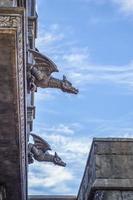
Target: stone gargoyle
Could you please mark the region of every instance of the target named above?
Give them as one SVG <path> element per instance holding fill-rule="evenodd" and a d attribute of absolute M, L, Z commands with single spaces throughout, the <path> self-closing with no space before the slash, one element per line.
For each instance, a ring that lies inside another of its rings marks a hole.
<path fill-rule="evenodd" d="M 65 167 L 66 165 L 66 163 L 62 161 L 62 160 L 55 151 L 55 154 L 53 155 L 51 154 L 47 151 L 51 150 L 51 148 L 49 144 L 43 139 L 41 137 L 34 134 L 31 134 L 31 135 L 33 138 L 34 144 L 30 143 L 28 145 L 28 163 L 30 164 L 34 162 L 34 160 L 36 160 L 40 162 L 51 162 L 55 164 L 56 165 L 62 166 Z"/>
<path fill-rule="evenodd" d="M 35 63 L 34 65 L 29 65 L 28 76 L 28 81 L 29 89 L 32 91 L 36 91 L 37 89 L 37 87 L 44 88 L 56 88 L 60 89 L 64 92 L 75 94 L 79 93 L 78 92 L 78 91 L 79 90 L 72 86 L 72 84 L 67 80 L 65 76 L 63 76 L 63 80 L 58 79 L 51 76 L 52 73 L 54 72 L 58 72 L 58 69 L 54 62 L 52 61 L 47 57 L 39 53 L 39 52 L 37 49 L 36 51 L 29 49 L 29 52 L 32 53 Z"/>

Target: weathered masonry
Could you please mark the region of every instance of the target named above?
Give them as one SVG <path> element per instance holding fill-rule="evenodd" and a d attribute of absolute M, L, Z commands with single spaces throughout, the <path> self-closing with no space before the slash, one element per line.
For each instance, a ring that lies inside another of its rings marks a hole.
<path fill-rule="evenodd" d="M 25 75 L 26 71 L 26 62 L 25 57 L 26 53 L 25 34 L 25 14 L 23 8 L 0 8 L 0 72 L 1 70 L 0 77 L 0 158 L 1 162 L 0 167 L 0 183 L 5 190 L 4 195 L 6 199 L 15 200 L 26 200 L 27 190 L 27 175 L 26 142 L 26 120 L 27 116 L 26 111 L 26 98 L 25 89 L 26 85 L 25 81 L 26 79 Z M 8 0 L 7 2 L 8 6 Z"/>
<path fill-rule="evenodd" d="M 32 125 L 32 119 L 34 115 L 33 111 L 32 114 L 28 115 L 28 121 L 27 118 L 27 111 L 32 110 L 35 110 L 30 108 L 33 107 L 31 102 L 33 101 L 31 96 L 28 98 L 27 87 L 27 64 L 28 58 L 27 47 L 29 44 L 29 39 L 31 38 L 31 34 L 28 34 L 28 27 L 31 28 L 32 25 L 28 26 L 28 22 L 32 16 L 27 17 L 33 13 L 28 12 L 28 1 L 24 0 L 0 0 L 0 73 L 0 139 L 0 158 L 1 162 L 0 167 L 0 200 L 27 200 L 27 188 L 28 190 L 27 181 L 27 153 L 28 129 L 31 129 Z M 32 20 L 32 24 L 34 24 L 36 20 L 36 16 Z M 34 36 L 32 36 L 34 44 L 34 40 L 35 42 Z M 30 103 L 27 103 L 27 99 L 29 99 Z M 32 1 L 32 5 L 36 2 Z"/>
<path fill-rule="evenodd" d="M 96 138 L 93 141 L 91 149 L 88 160 L 86 166 L 85 172 L 81 184 L 78 195 L 77 200 L 132 200 L 133 198 L 133 143 L 133 139 L 115 138 L 111 138 L 105 139 L 101 138 L 101 139 Z"/>

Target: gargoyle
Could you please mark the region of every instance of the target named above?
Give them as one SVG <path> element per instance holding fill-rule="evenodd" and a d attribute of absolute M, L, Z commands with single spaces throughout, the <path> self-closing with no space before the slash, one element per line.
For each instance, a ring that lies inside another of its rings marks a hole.
<path fill-rule="evenodd" d="M 65 76 L 63 76 L 63 80 L 60 80 L 51 76 L 52 73 L 54 72 L 58 72 L 58 71 L 57 67 L 53 61 L 52 61 L 47 57 L 41 54 L 36 50 L 36 51 L 29 49 L 29 52 L 31 52 L 35 61 L 35 64 L 32 66 L 30 66 L 29 75 L 30 73 L 29 80 L 29 84 L 28 84 L 31 91 L 36 91 L 37 87 L 44 88 L 56 88 L 60 89 L 64 92 L 75 94 L 79 93 L 78 92 L 78 90 L 72 86 L 72 84 L 67 80 Z"/>
<path fill-rule="evenodd" d="M 66 79 L 66 76 L 63 76 L 63 80 L 58 79 L 53 77 L 51 77 L 46 81 L 47 80 L 37 81 L 36 82 L 37 87 L 46 88 L 56 88 L 60 89 L 64 92 L 75 94 L 79 93 L 78 92 L 78 89 L 74 88 L 70 82 Z"/>
<path fill-rule="evenodd" d="M 29 150 L 28 157 L 28 163 L 30 164 L 34 162 L 34 159 L 40 162 L 51 162 L 55 164 L 56 165 L 62 166 L 65 167 L 66 165 L 58 155 L 55 151 L 55 154 L 53 155 L 51 154 L 46 151 L 51 150 L 51 147 L 50 146 L 45 140 L 38 136 L 34 134 L 31 134 L 33 138 L 34 142 L 34 144 L 30 143 L 29 142 L 28 149 Z"/>

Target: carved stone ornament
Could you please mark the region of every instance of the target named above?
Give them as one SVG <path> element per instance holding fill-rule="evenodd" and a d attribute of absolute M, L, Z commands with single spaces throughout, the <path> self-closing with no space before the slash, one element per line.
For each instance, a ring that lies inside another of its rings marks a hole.
<path fill-rule="evenodd" d="M 64 92 L 75 94 L 77 94 L 79 90 L 72 86 L 72 84 L 67 80 L 65 76 L 63 76 L 63 80 L 58 79 L 51 76 L 52 73 L 54 72 L 58 72 L 57 66 L 56 66 L 54 62 L 44 55 L 43 55 L 37 50 L 35 51 L 31 49 L 29 49 L 29 52 L 32 53 L 35 63 L 32 67 L 32 64 L 31 66 L 29 65 L 28 75 L 27 79 L 29 90 L 33 91 L 34 93 L 37 89 L 37 87 L 44 88 L 56 88 L 60 89 Z"/>
<path fill-rule="evenodd" d="M 51 162 L 55 164 L 56 165 L 58 165 L 64 167 L 66 166 L 66 163 L 63 162 L 61 158 L 60 158 L 56 152 L 55 153 L 54 155 L 51 154 L 47 151 L 51 150 L 51 148 L 49 144 L 43 139 L 41 137 L 34 134 L 31 134 L 32 138 L 33 136 L 34 144 L 30 143 L 29 143 L 28 147 L 29 151 L 28 155 L 29 163 L 30 164 L 34 162 L 34 159 L 40 162 Z"/>

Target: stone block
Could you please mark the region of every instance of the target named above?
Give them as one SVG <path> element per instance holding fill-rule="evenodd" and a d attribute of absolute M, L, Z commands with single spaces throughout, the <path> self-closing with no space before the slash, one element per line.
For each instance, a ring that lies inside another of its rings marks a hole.
<path fill-rule="evenodd" d="M 1 0 L 0 3 L 0 7 L 15 7 L 17 4 L 17 0 Z"/>
<path fill-rule="evenodd" d="M 133 139 L 113 138 L 105 138 L 101 139 L 94 139 L 92 145 L 86 166 L 86 167 L 82 181 L 80 187 L 77 200 L 88 200 L 88 196 L 90 198 L 89 200 L 93 199 L 92 197 L 96 190 L 102 190 L 106 191 L 104 196 L 106 196 L 96 200 L 122 200 L 122 194 L 124 199 L 126 200 L 131 198 L 133 199 L 132 193 L 133 189 Z M 126 193 L 127 189 L 131 191 L 131 193 Z M 125 193 L 121 193 L 121 191 L 125 191 Z"/>

